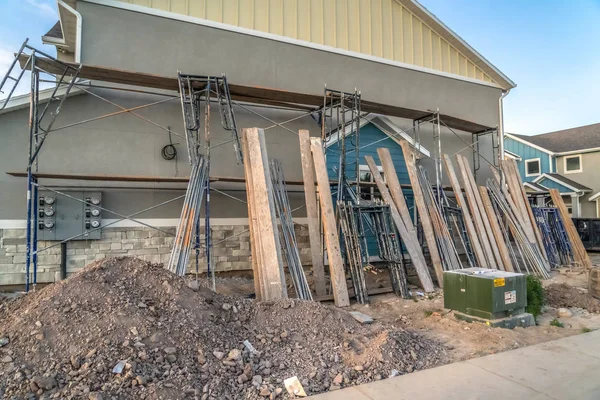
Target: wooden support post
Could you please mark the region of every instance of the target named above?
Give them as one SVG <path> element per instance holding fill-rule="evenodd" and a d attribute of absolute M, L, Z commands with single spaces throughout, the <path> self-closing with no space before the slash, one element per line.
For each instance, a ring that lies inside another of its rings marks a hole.
<path fill-rule="evenodd" d="M 433 291 L 434 287 L 415 231 L 409 231 L 405 225 L 398 211 L 391 195 L 372 157 L 367 155 L 365 159 L 384 202 L 390 206 L 390 210 L 391 216 L 398 230 L 398 232 L 409 254 L 423 288 L 427 292 Z"/>
<path fill-rule="evenodd" d="M 310 144 L 310 135 L 308 130 L 299 130 L 299 136 L 305 198 L 308 224 L 309 238 L 311 250 L 311 257 L 313 274 L 315 281 L 315 289 L 317 296 L 324 296 L 326 293 L 326 289 L 320 229 L 318 217 L 318 210 L 316 198 L 314 167 Z"/>
<path fill-rule="evenodd" d="M 248 155 L 243 166 L 248 169 L 252 183 L 252 215 L 254 227 L 254 237 L 257 252 L 260 256 L 257 260 L 257 266 L 261 271 L 261 279 L 264 284 L 263 300 L 272 300 L 287 298 L 287 290 L 283 273 L 283 268 L 277 223 L 275 213 L 271 179 L 267 161 L 263 130 L 256 128 L 243 129 L 243 134 L 246 138 Z"/>
<path fill-rule="evenodd" d="M 401 140 L 400 144 L 402 148 L 407 169 L 413 190 L 415 203 L 418 211 L 426 241 L 438 282 L 438 286 L 442 287 L 443 283 L 443 267 L 441 257 L 438 249 L 432 224 L 427 207 L 424 200 L 424 195 L 421 188 L 417 173 L 413 152 L 409 143 L 405 140 Z"/>
<path fill-rule="evenodd" d="M 479 189 L 484 208 L 488 218 L 499 254 L 502 262 L 502 266 L 505 271 L 514 272 L 514 269 L 510 258 L 510 254 L 499 224 L 498 217 L 496 214 L 490 199 L 487 188 L 480 185 Z"/>
<path fill-rule="evenodd" d="M 481 267 L 486 268 L 498 269 L 493 246 L 493 235 L 488 236 L 488 233 L 491 229 L 478 192 L 474 183 L 474 179 L 467 160 L 462 156 L 457 153 L 456 158 L 463 181 L 463 185 L 477 232 L 487 259 L 487 265 L 481 265 Z"/>
<path fill-rule="evenodd" d="M 556 189 L 550 189 L 549 191 L 554 204 L 558 209 L 562 220 L 565 226 L 565 229 L 570 240 L 575 261 L 582 266 L 588 269 L 592 267 L 592 262 L 587 252 L 584 247 L 578 232 L 569 214 L 566 206 L 563 201 L 559 191 Z"/>
<path fill-rule="evenodd" d="M 481 245 L 480 240 L 474 225 L 468 205 L 463 196 L 459 182 L 449 156 L 444 153 L 443 159 L 447 174 L 454 192 L 456 201 L 459 207 L 461 208 L 465 225 L 471 246 L 479 265 L 483 266 L 487 264 L 484 251 Z"/>
<path fill-rule="evenodd" d="M 254 201 L 252 178 L 250 168 L 245 166 L 244 168 L 248 210 L 248 220 L 250 236 L 251 256 L 251 262 L 253 273 L 253 277 L 255 292 L 255 298 L 260 301 L 263 298 L 264 284 L 260 269 L 258 266 L 258 260 L 260 257 L 257 245 L 258 238 L 255 238 L 255 234 L 254 232 L 257 225 L 255 220 Z M 245 133 L 242 136 L 242 149 L 244 160 L 249 158 L 247 142 Z"/>
<path fill-rule="evenodd" d="M 321 141 L 319 138 L 311 138 L 311 148 L 316 176 L 321 207 L 321 212 L 328 257 L 331 283 L 332 283 L 335 306 L 345 307 L 350 305 L 348 291 L 345 277 L 344 266 L 341 254 L 339 238 L 336 224 L 332 198 L 328 176 Z"/>
<path fill-rule="evenodd" d="M 398 177 L 397 173 L 388 148 L 378 148 L 377 152 L 383 168 L 384 173 L 386 177 L 386 182 L 395 205 L 407 229 L 407 230 L 415 232 L 415 228 L 408 209 Z"/>

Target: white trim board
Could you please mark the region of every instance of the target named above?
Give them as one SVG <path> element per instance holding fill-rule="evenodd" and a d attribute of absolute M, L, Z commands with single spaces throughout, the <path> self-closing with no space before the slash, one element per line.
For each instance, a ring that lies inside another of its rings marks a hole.
<path fill-rule="evenodd" d="M 295 45 L 314 49 L 355 58 L 402 68 L 444 77 L 490 87 L 502 89 L 500 85 L 454 74 L 387 59 L 319 44 L 306 41 L 240 27 L 166 11 L 136 5 L 113 0 L 79 0 L 94 4 L 116 8 L 194 24 L 247 35 Z M 482 56 L 482 60 L 486 61 Z"/>
<path fill-rule="evenodd" d="M 591 202 L 595 201 L 600 198 L 600 191 L 591 196 L 589 196 L 591 197 L 587 200 Z"/>
<path fill-rule="evenodd" d="M 537 192 L 545 192 L 549 190 L 547 189 L 544 191 L 537 187 L 531 184 L 531 182 L 524 182 L 523 185 Z M 538 184 L 541 186 L 544 186 L 540 184 Z"/>
<path fill-rule="evenodd" d="M 517 161 L 522 161 L 522 157 L 517 154 L 512 152 L 505 149 L 504 152 L 505 156 L 506 156 Z"/>
<path fill-rule="evenodd" d="M 390 119 L 385 116 L 377 114 L 370 114 L 365 117 L 362 117 L 359 126 L 361 128 L 370 123 L 371 123 L 382 132 L 399 145 L 399 141 L 393 135 L 399 135 L 409 143 L 413 148 L 418 149 L 421 153 L 427 157 L 430 157 L 430 152 L 420 144 L 415 147 L 415 140 L 407 133 L 400 128 Z M 337 135 L 333 135 L 325 144 L 326 149 L 327 148 L 336 143 L 337 143 L 338 139 Z M 386 124 L 393 129 L 394 133 L 390 133 L 386 128 L 381 126 L 381 124 L 377 124 L 377 119 L 381 119 Z M 348 125 L 344 131 L 344 137 L 351 135 L 353 131 L 353 125 Z M 360 150 L 372 144 L 379 143 L 378 142 L 364 144 L 360 143 L 359 151 Z M 383 139 L 382 141 L 387 139 Z"/>
<path fill-rule="evenodd" d="M 137 218 L 136 220 L 152 226 L 161 227 L 176 227 L 179 222 L 179 218 Z M 119 219 L 102 219 L 100 224 L 104 225 L 115 222 L 117 222 L 107 227 L 105 229 L 114 228 L 148 228 L 143 225 L 130 220 L 119 221 Z M 231 225 L 233 226 L 248 225 L 248 218 L 210 218 L 211 226 L 224 226 Z M 5 219 L 0 221 L 0 229 L 26 229 L 26 220 L 11 220 Z M 293 218 L 293 221 L 299 224 L 307 224 L 308 222 L 307 218 L 302 217 L 300 218 Z M 204 227 L 204 218 L 201 218 L 200 225 Z"/>

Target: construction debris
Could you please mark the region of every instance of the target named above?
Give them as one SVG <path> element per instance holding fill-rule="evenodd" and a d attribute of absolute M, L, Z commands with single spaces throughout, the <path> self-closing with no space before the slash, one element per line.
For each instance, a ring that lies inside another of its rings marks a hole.
<path fill-rule="evenodd" d="M 374 322 L 373 318 L 368 315 L 365 314 L 357 311 L 351 311 L 350 314 L 352 317 L 362 324 L 370 324 Z"/>
<path fill-rule="evenodd" d="M 284 385 L 289 394 L 293 396 L 302 397 L 306 397 L 307 395 L 301 383 L 297 377 L 295 376 L 292 377 L 284 380 Z"/>
<path fill-rule="evenodd" d="M 106 398 L 178 398 L 251 399 L 278 394 L 283 400 L 291 397 L 284 388 L 284 380 L 295 375 L 308 395 L 328 391 L 339 374 L 342 378 L 339 388 L 386 378 L 394 368 L 402 374 L 443 364 L 448 359 L 444 347 L 422 335 L 378 323 L 363 326 L 345 311 L 315 302 L 286 299 L 269 302 L 213 294 L 210 302 L 205 299 L 203 291 L 194 291 L 187 286 L 185 280 L 156 265 L 132 258 L 110 258 L 95 262 L 68 279 L 0 305 L 0 337 L 8 337 L 11 343 L 0 349 L 0 358 L 6 357 L 7 362 L 0 364 L 0 398 L 20 398 L 32 395 L 47 398 L 87 398 L 90 393 L 99 393 Z M 123 367 L 120 373 L 113 373 L 113 368 L 122 361 Z M 245 340 L 251 341 L 255 351 L 248 350 Z"/>

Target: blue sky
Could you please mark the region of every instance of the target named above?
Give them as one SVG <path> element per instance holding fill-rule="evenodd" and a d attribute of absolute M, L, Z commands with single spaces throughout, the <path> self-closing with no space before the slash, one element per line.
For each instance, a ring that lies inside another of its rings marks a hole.
<path fill-rule="evenodd" d="M 536 134 L 600 122 L 600 0 L 419 0 L 422 4 L 518 85 L 505 99 L 505 131 L 523 134 Z"/>
<path fill-rule="evenodd" d="M 507 131 L 522 134 L 535 134 L 600 122 L 600 0 L 420 0 L 422 4 L 502 71 L 518 85 L 505 100 L 505 126 Z M 4 16 L 0 29 L 0 74 L 4 72 L 13 58 L 13 54 L 27 36 L 35 47 L 54 53 L 53 46 L 41 46 L 41 36 L 50 29 L 58 19 L 55 0 L 0 0 L 0 15 Z"/>

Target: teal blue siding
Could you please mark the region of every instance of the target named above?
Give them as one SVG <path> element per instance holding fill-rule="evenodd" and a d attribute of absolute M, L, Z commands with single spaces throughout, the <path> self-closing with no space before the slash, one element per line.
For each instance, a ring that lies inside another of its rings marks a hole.
<path fill-rule="evenodd" d="M 366 165 L 365 156 L 369 155 L 373 157 L 377 165 L 381 165 L 377 152 L 377 148 L 384 147 L 389 149 L 399 180 L 401 184 L 410 184 L 410 180 L 404 159 L 401 146 L 391 139 L 373 124 L 370 123 L 360 128 L 359 159 L 359 165 Z M 340 152 L 339 141 L 329 146 L 326 152 L 326 164 L 330 180 L 337 180 L 339 167 L 339 156 Z M 353 134 L 346 137 L 345 143 L 346 147 L 346 175 L 351 182 L 356 179 L 355 163 L 355 135 Z M 375 239 L 371 232 L 367 232 L 367 243 L 368 251 L 370 256 L 378 256 L 379 254 Z M 414 214 L 414 202 L 412 192 L 405 189 L 403 191 L 412 217 Z M 336 196 L 333 193 L 334 201 Z M 368 144 L 378 142 L 371 145 Z"/>
<path fill-rule="evenodd" d="M 526 177 L 525 168 L 525 164 L 526 160 L 540 158 L 540 173 L 549 173 L 556 170 L 555 165 L 555 160 L 553 160 L 554 167 L 551 171 L 550 162 L 550 155 L 521 142 L 520 142 L 508 137 L 504 141 L 504 145 L 505 149 L 520 156 L 522 160 L 517 162 L 519 172 L 523 180 L 529 182 L 533 181 L 537 176 Z"/>
<path fill-rule="evenodd" d="M 573 192 L 573 190 L 548 178 L 541 179 L 543 180 L 538 181 L 538 183 L 548 188 L 549 189 L 558 189 L 560 193 L 566 193 Z"/>

